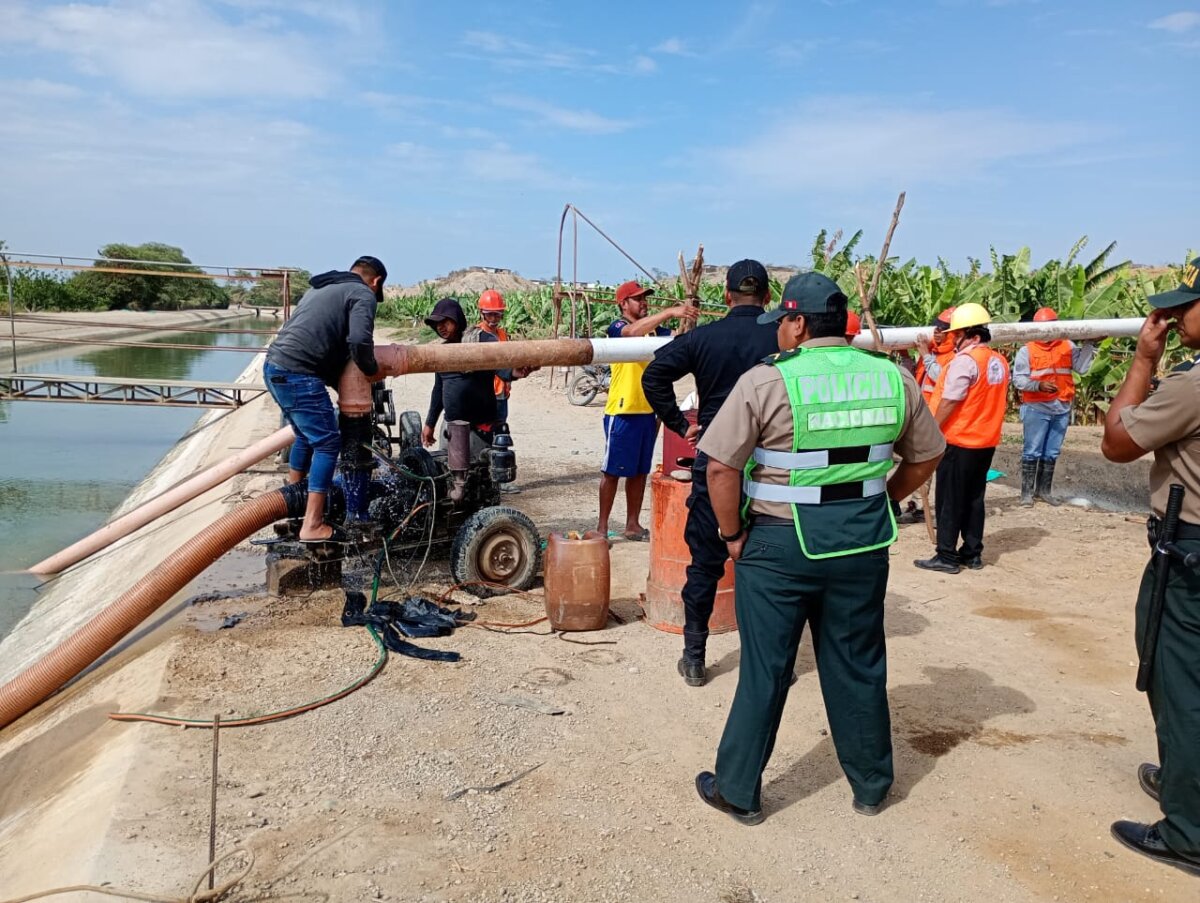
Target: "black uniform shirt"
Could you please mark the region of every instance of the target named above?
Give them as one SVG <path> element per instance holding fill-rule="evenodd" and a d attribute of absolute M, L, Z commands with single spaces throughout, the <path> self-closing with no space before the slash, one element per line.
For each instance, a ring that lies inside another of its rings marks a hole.
<path fill-rule="evenodd" d="M 776 324 L 760 325 L 755 320 L 763 311 L 763 307 L 747 304 L 732 307 L 724 318 L 697 328 L 676 338 L 658 351 L 643 375 L 642 386 L 647 399 L 666 427 L 681 435 L 685 434 L 689 424 L 677 405 L 673 383 L 689 373 L 694 374 L 699 398 L 698 422 L 702 430 L 710 423 L 741 376 L 765 357 L 778 351 Z"/>

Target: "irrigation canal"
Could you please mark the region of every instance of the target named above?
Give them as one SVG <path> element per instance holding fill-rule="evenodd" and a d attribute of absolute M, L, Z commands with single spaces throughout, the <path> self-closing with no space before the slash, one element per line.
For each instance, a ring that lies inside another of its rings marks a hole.
<path fill-rule="evenodd" d="M 3 638 L 36 601 L 39 579 L 19 571 L 97 528 L 194 423 L 203 411 L 130 405 L 99 405 L 0 401 L 0 629 Z M 18 372 L 232 382 L 248 365 L 250 356 L 214 350 L 225 347 L 256 347 L 264 344 L 264 336 L 215 333 L 154 334 L 141 348 L 70 346 L 59 355 L 40 354 L 26 362 L 18 360 Z M 235 328 L 278 328 L 276 320 L 249 318 L 221 324 Z M 154 347 L 171 343 L 209 345 L 214 351 Z"/>

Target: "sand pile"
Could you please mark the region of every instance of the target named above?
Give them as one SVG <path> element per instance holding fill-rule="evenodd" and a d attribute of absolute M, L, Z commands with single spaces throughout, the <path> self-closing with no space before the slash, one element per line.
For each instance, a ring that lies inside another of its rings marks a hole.
<path fill-rule="evenodd" d="M 487 289 L 496 289 L 502 293 L 511 292 L 525 292 L 537 289 L 538 283 L 524 278 L 510 270 L 499 270 L 474 267 L 454 271 L 445 276 L 430 280 L 421 281 L 414 285 L 401 287 L 388 287 L 385 291 L 385 297 L 406 297 L 424 294 L 428 287 L 432 286 L 435 294 L 443 296 L 476 295 Z"/>

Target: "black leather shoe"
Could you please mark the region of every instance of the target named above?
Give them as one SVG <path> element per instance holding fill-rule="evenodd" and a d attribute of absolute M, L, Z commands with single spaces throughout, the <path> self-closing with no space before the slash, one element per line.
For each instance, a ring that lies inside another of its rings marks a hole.
<path fill-rule="evenodd" d="M 684 656 L 678 661 L 677 668 L 678 672 L 684 679 L 687 686 L 698 687 L 704 686 L 706 682 L 706 672 L 704 663 Z"/>
<path fill-rule="evenodd" d="M 1200 861 L 1189 859 L 1171 850 L 1163 840 L 1156 825 L 1149 825 L 1132 821 L 1122 820 L 1112 823 L 1111 830 L 1113 837 L 1127 847 L 1152 859 L 1178 868 L 1193 875 L 1200 876 Z"/>
<path fill-rule="evenodd" d="M 981 556 L 975 555 L 977 556 L 964 556 L 962 563 L 964 567 L 974 570 L 982 569 L 984 566 Z"/>
<path fill-rule="evenodd" d="M 852 805 L 853 811 L 861 815 L 872 816 L 879 814 L 885 806 L 885 801 L 881 801 L 876 804 L 866 804 L 854 798 Z"/>
<path fill-rule="evenodd" d="M 932 558 L 922 560 L 918 559 L 913 562 L 916 567 L 928 570 L 949 574 L 956 574 L 960 573 L 961 568 L 959 564 L 955 562 L 949 561 L 935 554 Z"/>
<path fill-rule="evenodd" d="M 1161 779 L 1161 770 L 1159 766 L 1148 763 L 1143 763 L 1138 768 L 1137 774 L 1140 786 L 1153 800 L 1160 801 Z"/>
<path fill-rule="evenodd" d="M 751 826 L 760 824 L 765 817 L 761 809 L 755 810 L 747 810 L 734 806 L 724 799 L 717 788 L 715 774 L 706 771 L 698 774 L 695 781 L 697 791 L 702 800 L 714 808 L 729 815 L 736 821 L 742 824 Z"/>

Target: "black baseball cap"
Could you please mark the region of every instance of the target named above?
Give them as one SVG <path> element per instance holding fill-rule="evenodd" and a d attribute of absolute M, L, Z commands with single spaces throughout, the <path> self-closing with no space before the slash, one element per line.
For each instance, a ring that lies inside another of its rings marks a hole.
<path fill-rule="evenodd" d="M 765 268 L 760 262 L 750 259 L 743 259 L 732 265 L 727 271 L 726 282 L 727 290 L 732 293 L 760 295 L 769 285 L 769 277 Z"/>
<path fill-rule="evenodd" d="M 790 278 L 784 287 L 780 303 L 777 307 L 765 312 L 757 317 L 757 323 L 764 325 L 775 322 L 786 316 L 794 314 L 814 314 L 833 313 L 847 308 L 847 297 L 832 279 L 815 271 L 796 275 Z"/>
<path fill-rule="evenodd" d="M 461 329 L 465 329 L 465 315 L 459 302 L 455 298 L 446 297 L 437 301 L 430 313 L 424 320 L 426 325 L 435 329 L 439 321 L 448 320 L 456 322 Z"/>
<path fill-rule="evenodd" d="M 1196 257 L 1184 268 L 1181 277 L 1181 283 L 1177 290 L 1152 295 L 1147 299 L 1150 306 L 1157 309 L 1165 309 L 1179 306 L 1200 300 L 1200 257 Z"/>
<path fill-rule="evenodd" d="M 379 286 L 376 290 L 376 298 L 378 302 L 382 303 L 383 299 L 383 286 L 387 278 L 387 270 L 383 263 L 376 257 L 369 255 L 362 255 L 353 263 L 351 268 L 363 266 L 368 267 L 381 277 Z"/>

